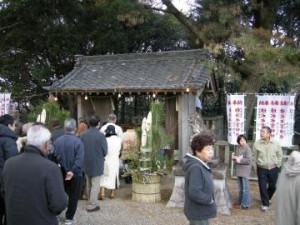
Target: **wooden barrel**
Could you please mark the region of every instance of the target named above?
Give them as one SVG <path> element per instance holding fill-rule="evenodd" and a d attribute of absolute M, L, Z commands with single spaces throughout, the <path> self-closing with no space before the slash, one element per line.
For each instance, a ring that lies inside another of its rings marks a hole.
<path fill-rule="evenodd" d="M 132 182 L 132 200 L 137 202 L 144 203 L 153 203 L 161 201 L 161 176 L 159 175 L 149 175 L 150 182 L 145 183 L 144 184 L 142 180 L 138 181 L 134 180 Z"/>

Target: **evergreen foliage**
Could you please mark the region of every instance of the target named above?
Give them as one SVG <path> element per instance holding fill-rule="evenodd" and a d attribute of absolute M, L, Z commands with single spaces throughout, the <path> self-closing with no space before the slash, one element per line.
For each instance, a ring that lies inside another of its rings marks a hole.
<path fill-rule="evenodd" d="M 185 16 L 174 7 L 171 0 L 160 0 L 168 8 L 164 11 L 172 14 L 183 24 L 187 27 L 191 34 L 190 39 L 190 43 L 194 43 L 193 48 L 203 47 L 209 50 L 216 63 L 212 68 L 215 74 L 221 75 L 217 79 L 223 80 L 225 89 L 219 90 L 227 93 L 232 90 L 233 86 L 237 87 L 236 92 L 253 94 L 254 93 L 269 91 L 287 92 L 291 90 L 299 89 L 300 78 L 299 73 L 300 69 L 299 56 L 300 25 L 299 10 L 299 1 L 295 0 L 289 0 L 285 1 L 277 0 L 257 0 L 243 1 L 221 0 L 212 1 L 208 0 L 196 0 L 196 6 L 190 16 Z M 246 120 L 246 132 L 252 120 L 252 114 L 254 106 L 254 94 L 247 101 L 246 107 L 248 112 Z M 210 96 L 212 103 L 216 105 L 223 101 Z M 226 86 L 231 88 L 226 90 Z"/>
<path fill-rule="evenodd" d="M 46 93 L 43 87 L 51 85 L 54 81 L 63 77 L 74 68 L 74 56 L 78 54 L 86 55 L 109 54 L 168 50 L 180 48 L 177 43 L 185 37 L 185 28 L 172 16 L 146 10 L 138 0 L 131 1 L 117 0 L 74 0 L 56 1 L 44 0 L 40 1 L 34 0 L 2 0 L 0 4 L 0 74 L 1 80 L 0 87 L 2 92 L 7 91 L 12 93 L 12 98 L 20 103 L 26 101 L 37 104 L 33 101 L 46 100 Z"/>
<path fill-rule="evenodd" d="M 45 123 L 48 128 L 51 128 L 51 120 L 55 118 L 60 120 L 61 124 L 63 124 L 65 119 L 70 117 L 70 113 L 67 110 L 61 109 L 58 103 L 54 101 L 46 101 L 48 102 L 44 102 L 36 106 L 35 107 L 31 112 L 27 114 L 27 122 L 35 122 L 38 116 L 42 111 L 44 108 L 46 111 L 46 119 Z"/>
<path fill-rule="evenodd" d="M 150 183 L 151 175 L 156 174 L 163 175 L 163 170 L 164 158 L 159 157 L 159 153 L 164 147 L 168 140 L 168 144 L 172 144 L 172 139 L 168 135 L 164 135 L 162 131 L 164 124 L 165 117 L 164 110 L 164 104 L 159 101 L 152 101 L 150 109 L 152 113 L 152 123 L 151 128 L 149 132 L 147 141 L 150 140 L 150 143 L 146 146 L 152 151 L 148 152 L 143 152 L 141 148 L 140 143 L 136 146 L 133 146 L 130 150 L 132 154 L 126 154 L 132 158 L 125 167 L 124 176 L 132 175 L 133 180 L 138 181 L 145 183 Z M 137 131 L 137 137 L 139 141 L 141 139 L 142 133 L 139 128 Z"/>

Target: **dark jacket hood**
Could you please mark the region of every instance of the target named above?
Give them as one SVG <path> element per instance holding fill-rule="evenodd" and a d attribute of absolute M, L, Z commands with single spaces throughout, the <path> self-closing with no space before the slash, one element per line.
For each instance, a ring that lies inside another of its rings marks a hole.
<path fill-rule="evenodd" d="M 183 170 L 186 172 L 192 165 L 201 163 L 204 166 L 208 169 L 210 169 L 208 165 L 198 158 L 194 156 L 189 153 L 188 153 L 184 156 L 183 161 Z"/>
<path fill-rule="evenodd" d="M 0 125 L 0 137 L 9 137 L 14 139 L 17 140 L 17 136 L 16 135 L 12 130 L 5 126 L 1 124 Z"/>

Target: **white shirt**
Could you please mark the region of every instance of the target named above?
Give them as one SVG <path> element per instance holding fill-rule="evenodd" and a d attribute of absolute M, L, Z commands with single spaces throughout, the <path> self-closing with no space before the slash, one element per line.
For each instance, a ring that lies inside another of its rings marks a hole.
<path fill-rule="evenodd" d="M 120 137 L 123 142 L 124 134 L 123 136 L 123 131 L 121 127 L 113 123 L 106 123 L 105 125 L 101 127 L 100 132 L 102 132 L 105 136 L 105 131 L 109 125 L 113 125 L 115 128 L 116 133 L 118 137 Z"/>

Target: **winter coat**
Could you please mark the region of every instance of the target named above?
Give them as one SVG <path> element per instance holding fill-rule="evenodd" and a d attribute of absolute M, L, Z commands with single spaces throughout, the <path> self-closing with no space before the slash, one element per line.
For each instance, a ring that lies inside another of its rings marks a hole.
<path fill-rule="evenodd" d="M 7 127 L 1 124 L 0 125 L 0 175 L 2 175 L 3 168 L 6 160 L 18 154 L 19 151 L 16 143 L 17 137 L 13 131 Z M 0 199 L 0 211 L 1 215 L 4 215 L 5 213 L 4 194 L 3 191 L 3 181 L 4 180 L 0 179 L 0 188 L 1 192 Z"/>
<path fill-rule="evenodd" d="M 80 137 L 84 145 L 84 170 L 85 174 L 92 177 L 99 176 L 103 174 L 104 166 L 104 157 L 106 156 L 107 152 L 107 141 L 105 137 L 97 128 L 93 127 L 92 127 L 87 130 L 87 131 L 83 133 Z"/>
<path fill-rule="evenodd" d="M 63 135 L 64 135 L 64 129 L 62 128 L 55 128 L 51 133 L 51 141 L 53 142 L 59 137 Z"/>
<path fill-rule="evenodd" d="M 64 190 L 63 181 L 60 169 L 56 164 L 47 159 L 47 157 L 37 148 L 27 144 L 23 153 L 11 158 L 6 161 L 3 172 L 3 176 L 7 217 L 7 225 L 14 225 L 18 224 L 27 225 L 57 225 L 58 223 L 56 216 L 62 212 L 67 207 L 67 197 Z"/>
<path fill-rule="evenodd" d="M 16 142 L 17 138 L 16 134 L 10 129 L 7 127 L 1 124 L 0 125 L 0 175 L 2 172 L 2 170 L 4 166 L 4 162 L 11 157 L 16 155 L 18 154 L 18 150 Z"/>
<path fill-rule="evenodd" d="M 54 153 L 58 162 L 61 166 L 62 169 L 64 173 L 71 171 L 74 175 L 74 177 L 78 176 L 82 176 L 83 170 L 84 148 L 82 141 L 77 137 L 73 134 L 67 133 L 60 137 L 55 140 L 53 144 L 54 149 Z"/>
<path fill-rule="evenodd" d="M 256 166 L 266 169 L 271 169 L 275 167 L 281 167 L 282 161 L 282 149 L 279 143 L 273 139 L 270 139 L 270 141 L 268 144 L 265 140 L 260 139 L 253 144 L 253 156 L 256 162 Z"/>
<path fill-rule="evenodd" d="M 250 175 L 251 170 L 252 166 L 252 162 L 253 160 L 251 148 L 247 145 L 243 146 L 239 146 L 238 150 L 237 148 L 236 156 L 242 156 L 242 157 L 239 164 L 236 161 L 236 176 L 240 177 L 244 177 L 248 178 Z"/>
<path fill-rule="evenodd" d="M 276 225 L 300 225 L 300 153 L 297 151 L 293 151 L 289 156 L 288 161 L 284 165 L 282 171 L 280 172 L 277 184 L 276 194 L 275 215 L 276 215 L 275 222 Z"/>
<path fill-rule="evenodd" d="M 100 186 L 109 189 L 114 189 L 119 187 L 119 158 L 120 153 L 121 149 L 121 138 L 115 135 L 105 138 L 107 139 L 108 147 L 108 153 L 105 158 L 104 169 L 104 174 L 101 176 L 100 181 Z"/>
<path fill-rule="evenodd" d="M 216 206 L 214 199 L 213 175 L 210 169 L 203 161 L 196 157 L 191 155 L 188 153 L 184 158 L 184 162 L 183 169 L 185 173 L 185 192 L 184 213 L 188 220 L 207 220 L 216 216 L 217 211 Z"/>

